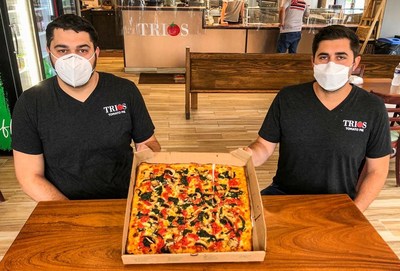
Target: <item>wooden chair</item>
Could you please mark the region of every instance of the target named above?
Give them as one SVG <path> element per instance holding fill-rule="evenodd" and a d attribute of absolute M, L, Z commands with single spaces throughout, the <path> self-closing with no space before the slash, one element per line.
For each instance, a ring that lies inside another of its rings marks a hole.
<path fill-rule="evenodd" d="M 398 96 L 383 94 L 371 91 L 370 92 L 383 99 L 387 109 L 389 117 L 392 147 L 393 151 L 392 150 L 391 158 L 395 158 L 395 168 L 396 186 L 400 187 L 400 134 L 399 136 L 400 130 L 400 96 Z"/>

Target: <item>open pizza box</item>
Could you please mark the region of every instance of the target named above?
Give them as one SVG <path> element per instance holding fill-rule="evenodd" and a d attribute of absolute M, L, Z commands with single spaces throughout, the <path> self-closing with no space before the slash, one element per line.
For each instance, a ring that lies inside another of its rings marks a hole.
<path fill-rule="evenodd" d="M 131 180 L 127 202 L 124 224 L 122 244 L 122 260 L 124 264 L 151 264 L 174 263 L 190 263 L 213 262 L 256 262 L 264 260 L 266 252 L 266 228 L 263 211 L 263 207 L 257 179 L 253 163 L 249 154 L 241 149 L 238 149 L 230 153 L 202 153 L 168 152 L 153 152 L 149 150 L 135 153 L 132 169 Z M 213 252 L 190 254 L 191 253 L 171 254 L 154 254 L 140 255 L 128 254 L 126 251 L 130 218 L 137 166 L 142 162 L 155 163 L 193 163 L 207 164 L 212 163 L 236 166 L 244 166 L 248 179 L 248 184 L 251 206 L 251 212 L 253 228 L 252 237 L 253 251 L 239 252 Z"/>

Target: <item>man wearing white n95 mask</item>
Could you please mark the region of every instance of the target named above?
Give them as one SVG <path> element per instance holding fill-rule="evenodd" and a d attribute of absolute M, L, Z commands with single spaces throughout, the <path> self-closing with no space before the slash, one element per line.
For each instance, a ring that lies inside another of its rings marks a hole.
<path fill-rule="evenodd" d="M 358 54 L 359 46 L 358 38 L 353 31 L 343 26 L 333 25 L 322 29 L 314 37 L 312 63 L 316 81 L 284 88 L 277 95 L 270 108 L 259 132 L 259 136 L 246 150 L 251 153 L 253 161 L 256 166 L 264 163 L 274 151 L 279 142 L 279 158 L 277 171 L 271 185 L 261 191 L 262 195 L 281 194 L 329 194 L 342 193 L 350 196 L 361 211 L 365 210 L 376 197 L 385 183 L 389 167 L 390 142 L 388 116 L 384 104 L 379 98 L 356 86 L 349 83 L 350 74 L 358 65 L 361 59 Z"/>
<path fill-rule="evenodd" d="M 79 199 L 126 198 L 128 192 L 133 156 L 131 144 L 133 140 L 137 151 L 148 148 L 159 152 L 160 146 L 154 134 L 154 126 L 139 91 L 133 82 L 105 73 L 95 71 L 96 62 L 99 55 L 98 38 L 96 31 L 90 23 L 79 16 L 68 14 L 59 17 L 49 24 L 46 30 L 47 50 L 57 75 L 42 82 L 23 93 L 16 104 L 13 114 L 13 135 L 12 139 L 16 176 L 24 191 L 36 201 Z"/>

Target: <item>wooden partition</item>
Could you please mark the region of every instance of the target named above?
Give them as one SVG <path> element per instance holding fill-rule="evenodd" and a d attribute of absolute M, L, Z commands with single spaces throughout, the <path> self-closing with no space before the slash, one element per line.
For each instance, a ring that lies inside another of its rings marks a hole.
<path fill-rule="evenodd" d="M 186 119 L 190 119 L 190 109 L 196 109 L 198 105 L 198 93 L 276 93 L 285 86 L 303 83 L 314 80 L 312 67 L 311 54 L 268 54 L 246 53 L 207 53 L 191 52 L 190 48 L 186 48 L 186 76 L 185 99 L 185 111 Z M 400 61 L 400 56 L 378 55 L 363 55 L 361 62 L 364 66 L 364 72 L 363 77 L 376 78 L 392 78 L 394 69 Z"/>
<path fill-rule="evenodd" d="M 290 61 L 282 61 L 282 55 L 278 54 L 234 53 L 192 53 L 188 47 L 186 50 L 186 84 L 185 109 L 186 119 L 190 119 L 190 109 L 196 109 L 197 105 L 198 93 L 249 93 L 268 92 L 275 93 L 284 86 L 312 80 L 312 73 L 311 56 L 306 54 L 289 55 L 285 55 Z"/>
<path fill-rule="evenodd" d="M 394 71 L 395 67 L 400 63 L 400 55 L 391 55 L 369 54 L 365 54 L 361 56 L 361 64 L 365 64 L 364 77 L 373 78 L 392 78 Z"/>

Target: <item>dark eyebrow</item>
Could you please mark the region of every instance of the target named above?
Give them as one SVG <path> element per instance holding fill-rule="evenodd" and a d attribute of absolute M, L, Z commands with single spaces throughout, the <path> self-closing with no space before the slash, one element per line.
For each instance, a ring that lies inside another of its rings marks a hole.
<path fill-rule="evenodd" d="M 56 48 L 63 48 L 61 49 L 69 48 L 69 46 L 63 44 L 59 44 L 53 47 Z M 86 44 L 81 44 L 83 45 L 79 45 L 76 47 L 80 49 L 83 48 L 90 48 L 90 45 Z"/>
<path fill-rule="evenodd" d="M 68 46 L 61 44 L 57 45 L 55 45 L 54 48 L 68 48 Z"/>
<path fill-rule="evenodd" d="M 339 56 L 343 55 L 348 56 L 348 53 L 344 52 L 335 52 L 336 57 L 337 56 Z M 317 55 L 319 56 L 329 56 L 329 54 L 327 53 L 322 52 Z"/>
<path fill-rule="evenodd" d="M 86 44 L 81 45 L 77 46 L 77 48 L 82 48 L 86 47 L 90 48 L 90 45 Z"/>
<path fill-rule="evenodd" d="M 334 54 L 337 55 L 344 55 L 348 56 L 349 55 L 345 52 L 338 52 Z"/>

